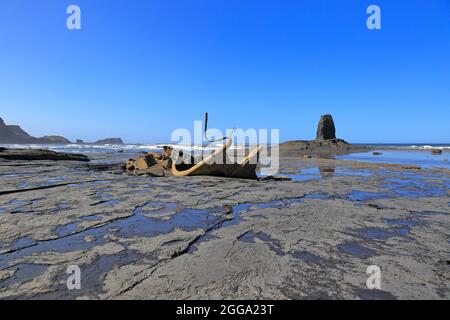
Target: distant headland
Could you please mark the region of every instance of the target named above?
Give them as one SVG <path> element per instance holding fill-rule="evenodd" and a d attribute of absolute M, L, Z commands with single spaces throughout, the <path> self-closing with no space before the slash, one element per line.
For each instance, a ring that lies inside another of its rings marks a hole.
<path fill-rule="evenodd" d="M 0 144 L 71 144 L 72 142 L 64 137 L 55 135 L 39 137 L 34 137 L 29 134 L 25 131 L 18 125 L 6 125 L 3 119 L 0 116 Z M 92 143 L 81 141 L 83 140 L 76 140 L 75 144 L 94 144 L 98 145 L 113 144 L 118 145 L 123 143 L 122 138 L 108 138 L 106 139 L 102 139 Z"/>

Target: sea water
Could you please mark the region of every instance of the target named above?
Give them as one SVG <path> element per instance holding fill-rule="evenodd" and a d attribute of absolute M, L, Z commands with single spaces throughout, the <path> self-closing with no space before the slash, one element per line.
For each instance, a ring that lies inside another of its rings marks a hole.
<path fill-rule="evenodd" d="M 337 159 L 354 160 L 365 162 L 392 163 L 395 164 L 416 165 L 425 168 L 430 168 L 434 167 L 450 169 L 450 144 L 371 144 L 364 144 L 373 148 L 370 152 L 353 153 L 346 155 L 336 156 Z M 63 145 L 33 144 L 21 145 L 17 144 L 1 145 L 0 146 L 8 148 L 19 148 L 46 149 L 58 152 L 75 153 L 89 154 L 90 153 L 116 153 L 119 151 L 126 153 L 158 152 L 162 150 L 164 145 L 180 148 L 180 145 L 162 144 L 126 144 L 118 145 L 108 144 L 104 145 L 84 144 L 69 144 Z M 218 147 L 215 145 L 210 145 L 206 147 L 196 146 L 181 146 L 186 150 L 211 150 Z M 438 149 L 442 150 L 442 154 L 438 155 L 433 155 L 430 151 L 434 149 Z M 373 155 L 374 150 L 383 154 L 377 156 Z M 236 149 L 233 145 L 230 149 Z"/>
<path fill-rule="evenodd" d="M 155 152 L 163 150 L 164 145 L 178 149 L 189 150 L 214 150 L 219 146 L 211 145 L 205 147 L 199 146 L 185 146 L 169 144 L 123 144 L 119 145 L 111 144 L 100 145 L 90 144 L 4 144 L 0 146 L 3 147 L 13 149 L 19 148 L 40 149 L 45 149 L 58 152 L 73 153 L 81 153 L 85 154 L 94 153 L 115 153 L 119 151 L 129 153 Z"/>
<path fill-rule="evenodd" d="M 373 150 L 368 152 L 354 153 L 335 157 L 338 159 L 353 160 L 365 162 L 370 162 L 387 163 L 407 165 L 415 165 L 424 168 L 431 168 L 433 167 L 450 169 L 450 145 L 448 144 L 437 145 L 425 144 L 411 144 L 407 145 L 372 145 Z M 440 155 L 435 155 L 430 151 L 439 149 L 443 151 Z M 380 152 L 382 155 L 373 155 L 373 152 Z"/>

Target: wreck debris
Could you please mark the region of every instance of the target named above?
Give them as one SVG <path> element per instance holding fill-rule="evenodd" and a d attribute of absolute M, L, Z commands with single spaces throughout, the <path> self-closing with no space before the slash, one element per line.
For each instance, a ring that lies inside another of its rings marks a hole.
<path fill-rule="evenodd" d="M 147 175 L 160 177 L 167 176 L 172 176 L 171 171 L 172 161 L 170 157 L 173 149 L 164 145 L 163 151 L 161 154 L 156 152 L 144 153 L 139 157 L 135 159 L 129 159 L 123 168 L 128 172 L 138 175 Z"/>
<path fill-rule="evenodd" d="M 174 176 L 178 177 L 198 175 L 206 175 L 224 177 L 248 179 L 257 179 L 256 171 L 258 155 L 262 148 L 258 146 L 252 150 L 242 159 L 237 163 L 230 163 L 227 159 L 227 151 L 232 144 L 232 134 L 227 139 L 225 143 L 218 148 L 211 154 L 203 159 L 198 159 L 189 154 L 185 154 L 180 150 L 176 150 L 165 145 L 162 153 L 151 152 L 142 155 L 136 159 L 129 159 L 124 167 L 125 171 L 138 175 L 147 175 L 160 177 L 165 176 Z"/>
<path fill-rule="evenodd" d="M 165 145 L 161 154 L 153 152 L 147 153 L 142 155 L 136 159 L 129 159 L 123 168 L 127 171 L 138 175 L 145 174 L 153 176 L 173 176 L 180 177 L 198 175 L 204 175 L 235 178 L 250 179 L 258 179 L 256 172 L 256 168 L 258 164 L 259 156 L 262 147 L 258 146 L 249 152 L 239 161 L 235 161 L 234 152 L 230 162 L 227 152 L 233 142 L 234 129 L 228 137 L 212 140 L 207 137 L 208 123 L 208 112 L 205 116 L 204 140 L 210 142 L 226 141 L 212 153 L 204 158 L 202 154 L 200 157 L 187 153 L 186 155 L 182 150 L 176 150 Z"/>

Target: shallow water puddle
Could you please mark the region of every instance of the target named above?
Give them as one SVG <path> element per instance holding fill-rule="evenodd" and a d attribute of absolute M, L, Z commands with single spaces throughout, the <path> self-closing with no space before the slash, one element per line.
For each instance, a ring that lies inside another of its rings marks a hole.
<path fill-rule="evenodd" d="M 85 182 L 71 183 L 67 185 L 67 187 L 77 189 L 86 187 L 89 188 L 94 184 L 99 183 L 99 181 L 95 181 L 93 182 Z"/>
<path fill-rule="evenodd" d="M 26 207 L 32 204 L 32 202 L 30 201 L 20 200 L 14 199 L 5 203 L 4 206 L 10 206 L 13 208 L 0 208 L 0 213 L 8 211 L 8 212 L 13 213 L 27 213 L 31 211 Z"/>
<path fill-rule="evenodd" d="M 20 259 L 31 255 L 46 252 L 61 252 L 61 253 L 79 250 L 86 250 L 105 243 L 106 241 L 103 236 L 107 230 L 98 228 L 99 229 L 90 229 L 84 232 L 50 240 L 30 243 L 23 240 L 19 243 L 15 244 L 16 248 L 12 248 L 10 249 L 17 250 L 10 253 L 1 254 L 0 265 L 0 269 L 3 269 L 14 263 Z M 86 242 L 84 238 L 87 236 L 94 236 L 95 240 L 91 242 Z"/>
<path fill-rule="evenodd" d="M 47 177 L 39 177 L 39 181 L 30 181 L 32 182 L 27 181 L 23 181 L 19 183 L 16 184 L 16 189 L 25 189 L 32 188 L 45 187 L 60 184 L 68 181 L 68 179 L 65 175 L 60 177 L 51 178 Z"/>
<path fill-rule="evenodd" d="M 19 285 L 29 281 L 36 277 L 40 276 L 47 270 L 48 266 L 39 264 L 26 263 L 24 264 L 20 264 L 16 266 L 12 267 L 14 273 L 12 276 L 2 280 L 0 280 L 0 287 L 4 288 L 13 285 Z"/>
<path fill-rule="evenodd" d="M 64 202 L 63 203 L 59 203 L 55 205 L 55 210 L 53 211 L 61 211 L 69 209 L 72 207 L 71 204 Z"/>
<path fill-rule="evenodd" d="M 409 235 L 410 231 L 410 229 L 405 227 L 403 228 L 396 228 L 391 230 L 398 236 L 400 236 L 405 237 Z"/>
<path fill-rule="evenodd" d="M 30 204 L 30 202 L 29 201 L 13 199 L 4 204 L 6 205 L 11 206 L 22 206 Z"/>
<path fill-rule="evenodd" d="M 370 228 L 370 227 L 357 230 L 358 237 L 368 240 L 384 240 L 395 237 L 404 237 L 408 235 L 410 231 L 409 227 L 416 224 L 409 223 L 405 220 L 394 220 L 384 219 L 388 224 L 397 226 L 387 230 L 380 228 Z"/>
<path fill-rule="evenodd" d="M 294 181 L 305 181 L 318 180 L 322 178 L 332 177 L 334 176 L 339 177 L 344 176 L 368 177 L 372 176 L 372 172 L 367 169 L 358 169 L 346 167 L 340 167 L 320 166 L 311 168 L 303 169 L 298 173 L 286 172 L 280 172 L 285 174 Z"/>
<path fill-rule="evenodd" d="M 229 221 L 225 221 L 222 226 L 226 227 L 237 224 L 243 221 L 241 214 L 242 212 L 251 211 L 255 211 L 259 209 L 266 209 L 270 208 L 275 209 L 281 209 L 291 205 L 299 204 L 303 203 L 305 199 L 328 199 L 329 195 L 326 193 L 310 193 L 312 194 L 307 194 L 301 197 L 295 198 L 276 200 L 271 201 L 267 202 L 255 203 L 244 203 L 236 205 L 231 208 L 233 216 L 233 219 Z M 264 218 L 264 216 L 260 215 L 255 215 L 250 218 Z"/>
<path fill-rule="evenodd" d="M 188 249 L 188 253 L 193 253 L 197 251 L 200 244 L 203 243 L 213 240 L 218 239 L 217 237 L 209 233 L 204 236 L 198 241 Z"/>
<path fill-rule="evenodd" d="M 270 236 L 265 233 L 261 232 L 257 232 L 249 231 L 237 239 L 240 241 L 250 243 L 256 243 L 255 239 L 257 238 L 266 244 L 270 246 L 268 247 L 277 255 L 282 256 L 286 254 L 281 248 L 281 247 L 280 243 L 276 240 L 272 239 Z"/>
<path fill-rule="evenodd" d="M 31 185 L 27 182 L 21 182 L 16 184 L 16 189 L 26 189 L 31 188 Z"/>
<path fill-rule="evenodd" d="M 146 211 L 152 214 L 153 215 L 164 215 L 172 213 L 176 213 L 179 206 L 179 204 L 175 202 L 166 202 L 152 201 L 147 203 L 143 206 L 139 208 L 140 212 L 145 213 Z"/>
<path fill-rule="evenodd" d="M 303 196 L 296 198 L 283 199 L 266 202 L 256 203 L 244 203 L 233 206 L 233 211 L 239 213 L 244 211 L 251 210 L 271 208 L 283 208 L 287 206 L 303 203 L 305 199 L 319 199 L 324 200 L 329 198 L 329 194 L 320 192 L 316 193 L 307 194 Z"/>
<path fill-rule="evenodd" d="M 62 183 L 67 181 L 69 179 L 65 176 L 60 176 L 62 177 L 52 178 L 48 179 L 45 183 L 44 181 L 44 185 L 50 185 Z"/>
<path fill-rule="evenodd" d="M 80 217 L 81 220 L 86 221 L 99 221 L 103 219 L 103 214 L 96 214 L 92 215 L 84 216 Z"/>
<path fill-rule="evenodd" d="M 358 231 L 358 233 L 361 238 L 372 240 L 370 239 L 386 239 L 390 238 L 394 236 L 392 233 L 382 229 L 378 228 L 366 228 Z"/>
<path fill-rule="evenodd" d="M 393 196 L 390 194 L 379 192 L 372 192 L 357 190 L 353 190 L 345 197 L 351 201 L 364 201 L 368 200 L 383 199 L 390 198 Z"/>
<path fill-rule="evenodd" d="M 138 235 L 143 236 L 150 237 L 171 231 L 177 228 L 187 231 L 190 231 L 198 229 L 208 229 L 224 219 L 220 216 L 226 213 L 222 207 L 209 209 L 191 209 L 187 208 L 177 212 L 167 220 L 164 220 L 152 217 L 145 216 L 145 210 L 142 208 L 137 208 L 134 215 L 126 219 L 110 224 L 110 227 L 119 228 L 118 233 L 125 237 L 129 237 Z"/>
<path fill-rule="evenodd" d="M 291 253 L 290 253 L 293 257 L 297 259 L 308 263 L 315 264 L 319 264 L 323 262 L 324 260 L 323 258 L 312 253 L 308 251 L 295 251 Z"/>
<path fill-rule="evenodd" d="M 80 222 L 74 222 L 57 228 L 55 232 L 59 235 L 57 236 L 63 237 L 73 233 L 77 230 L 78 224 L 79 226 Z"/>
<path fill-rule="evenodd" d="M 108 200 L 104 200 L 97 203 L 92 206 L 101 206 L 99 207 L 106 206 L 114 206 L 122 202 L 121 200 L 115 199 L 112 199 Z"/>
<path fill-rule="evenodd" d="M 229 226 L 238 224 L 243 221 L 242 216 L 241 218 L 241 213 L 249 210 L 253 210 L 271 208 L 279 208 L 283 206 L 281 200 L 275 200 L 275 201 L 264 203 L 244 203 L 236 205 L 232 207 L 231 207 L 233 218 L 232 220 L 226 221 L 224 222 L 222 226 L 225 227 L 229 227 Z"/>
<path fill-rule="evenodd" d="M 430 216 L 443 215 L 447 215 L 450 214 L 446 212 L 430 211 L 411 211 L 411 215 L 412 214 L 420 216 Z"/>
<path fill-rule="evenodd" d="M 328 193 L 320 192 L 318 193 L 314 193 L 308 194 L 304 196 L 304 199 L 316 199 L 325 200 L 330 199 L 330 195 Z"/>
<path fill-rule="evenodd" d="M 101 245 L 109 241 L 105 238 L 108 234 L 115 233 L 120 236 L 125 237 L 130 237 L 139 236 L 150 237 L 169 232 L 177 228 L 188 231 L 196 230 L 201 228 L 206 229 L 210 228 L 224 220 L 223 216 L 226 212 L 225 208 L 220 207 L 207 210 L 187 209 L 182 210 L 177 213 L 169 220 L 164 220 L 146 217 L 142 213 L 141 208 L 137 208 L 132 215 L 98 227 L 94 227 L 78 233 L 74 233 L 79 223 L 75 222 L 59 227 L 56 231 L 60 237 L 56 239 L 30 243 L 26 238 L 15 243 L 13 248 L 14 252 L 3 254 L 0 261 L 0 269 L 6 267 L 13 261 L 33 254 L 45 252 L 68 252 L 80 250 L 87 250 L 95 246 Z M 95 240 L 89 242 L 84 239 L 88 236 Z"/>
<path fill-rule="evenodd" d="M 358 289 L 355 291 L 358 297 L 363 300 L 394 300 L 397 298 L 389 292 L 383 290 L 363 289 Z"/>
<path fill-rule="evenodd" d="M 28 237 L 23 237 L 14 241 L 11 245 L 11 249 L 15 250 L 16 249 L 28 246 L 33 244 L 37 242 L 36 241 Z"/>
<path fill-rule="evenodd" d="M 405 219 L 391 219 L 385 218 L 384 221 L 389 224 L 392 225 L 397 225 L 407 227 L 411 227 L 423 224 L 423 222 L 415 220 Z"/>
<path fill-rule="evenodd" d="M 387 179 L 388 183 L 380 185 L 380 186 L 393 192 L 403 197 L 410 198 L 432 197 L 436 197 L 445 196 L 447 193 L 447 188 L 431 184 L 423 181 L 416 181 L 397 179 Z"/>
<path fill-rule="evenodd" d="M 370 257 L 374 255 L 374 251 L 371 249 L 362 246 L 355 243 L 345 243 L 338 246 L 338 250 L 343 253 L 361 257 L 366 258 Z"/>
<path fill-rule="evenodd" d="M 44 293 L 39 297 L 42 299 L 53 299 L 57 298 L 74 299 L 83 295 L 91 295 L 94 293 L 101 293 L 104 285 L 104 279 L 107 273 L 116 268 L 133 263 L 133 262 L 143 258 L 136 250 L 127 249 L 123 251 L 112 255 L 108 254 L 102 255 L 92 263 L 85 265 L 79 265 L 82 270 L 82 285 L 80 290 L 67 290 L 67 286 L 66 283 L 68 275 L 63 273 L 56 277 L 53 281 L 59 284 L 55 290 Z"/>
<path fill-rule="evenodd" d="M 337 167 L 335 171 L 335 176 L 351 176 L 364 177 L 368 177 L 372 176 L 372 172 L 370 170 L 366 169 L 357 169 L 349 167 Z"/>
<path fill-rule="evenodd" d="M 318 167 L 314 168 L 310 168 L 301 170 L 299 173 L 295 174 L 288 174 L 286 175 L 294 181 L 305 181 L 318 180 L 322 178 L 320 171 Z"/>

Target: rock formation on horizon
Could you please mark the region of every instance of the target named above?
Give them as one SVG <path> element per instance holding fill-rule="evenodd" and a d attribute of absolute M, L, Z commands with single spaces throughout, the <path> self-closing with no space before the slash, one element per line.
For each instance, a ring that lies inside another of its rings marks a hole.
<path fill-rule="evenodd" d="M 367 148 L 359 146 L 352 145 L 342 139 L 336 138 L 336 129 L 334 121 L 331 114 L 323 114 L 321 117 L 317 127 L 316 138 L 313 140 L 302 140 L 288 141 L 280 145 L 281 151 L 298 153 L 306 155 L 310 155 L 314 154 L 318 155 L 325 154 L 337 154 L 348 153 L 358 151 L 366 151 Z"/>
<path fill-rule="evenodd" d="M 6 125 L 3 119 L 0 116 L 0 144 L 71 144 L 71 141 L 61 136 L 51 135 L 38 138 L 32 136 L 23 130 L 20 126 L 16 125 Z M 93 143 L 86 143 L 82 140 L 77 140 L 75 144 L 92 144 L 103 145 L 107 144 L 118 145 L 124 144 L 121 138 L 108 138 L 99 140 Z"/>
<path fill-rule="evenodd" d="M 336 131 L 333 119 L 331 115 L 332 114 L 326 114 L 321 116 L 317 129 L 316 140 L 327 140 L 336 139 Z"/>
<path fill-rule="evenodd" d="M 0 143 L 5 144 L 66 144 L 70 143 L 70 141 L 60 136 L 46 136 L 39 138 L 33 137 L 23 130 L 20 126 L 16 125 L 6 125 L 3 119 L 0 117 Z"/>
<path fill-rule="evenodd" d="M 102 139 L 95 142 L 92 144 L 99 144 L 103 145 L 106 144 L 119 145 L 123 144 L 123 142 L 121 138 L 108 138 L 106 139 Z"/>
<path fill-rule="evenodd" d="M 75 144 L 82 145 L 104 145 L 108 144 L 113 145 L 122 145 L 123 143 L 122 139 L 120 138 L 108 138 L 104 139 L 98 140 L 94 142 L 85 142 L 85 141 L 77 138 Z"/>

